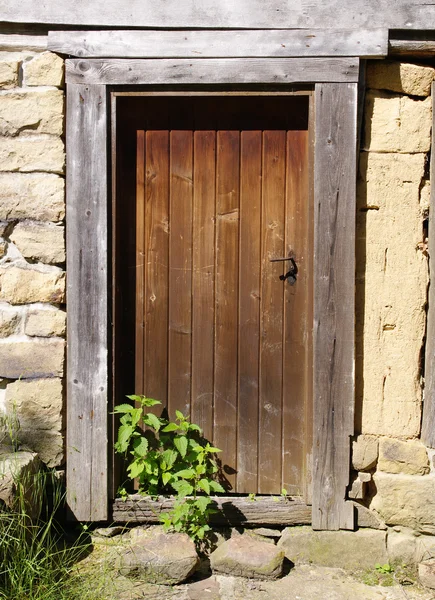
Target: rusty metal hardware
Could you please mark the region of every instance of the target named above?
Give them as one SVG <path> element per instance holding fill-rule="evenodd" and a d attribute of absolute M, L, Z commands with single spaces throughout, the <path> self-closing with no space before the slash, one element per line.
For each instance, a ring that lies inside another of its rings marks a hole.
<path fill-rule="evenodd" d="M 270 262 L 279 262 L 290 261 L 290 265 L 288 270 L 285 275 L 280 275 L 279 278 L 282 282 L 283 281 L 287 280 L 290 285 L 294 285 L 297 279 L 298 268 L 295 261 L 294 257 L 293 252 L 290 252 L 288 257 L 282 257 L 278 258 L 270 259 Z"/>

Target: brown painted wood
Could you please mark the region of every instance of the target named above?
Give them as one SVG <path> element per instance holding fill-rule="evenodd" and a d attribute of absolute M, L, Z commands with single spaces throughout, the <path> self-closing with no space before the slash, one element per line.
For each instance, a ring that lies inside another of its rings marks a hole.
<path fill-rule="evenodd" d="M 145 332 L 144 369 L 144 394 L 159 400 L 166 406 L 167 401 L 168 369 L 168 280 L 169 246 L 169 137 L 168 131 L 155 131 L 151 130 L 146 132 L 145 221 L 144 231 L 145 235 L 145 265 L 146 291 L 144 307 Z"/>
<path fill-rule="evenodd" d="M 274 525 L 278 526 L 309 525 L 311 521 L 311 509 L 301 498 L 295 497 L 287 498 L 264 496 L 259 496 L 252 500 L 246 497 L 231 496 L 217 497 L 212 497 L 218 512 L 211 516 L 211 523 L 215 525 L 239 526 L 243 525 Z M 114 501 L 112 508 L 112 521 L 119 523 L 157 523 L 160 512 L 165 512 L 173 508 L 174 498 L 160 497 L 155 500 L 138 495 L 132 495 L 125 501 L 118 499 Z"/>
<path fill-rule="evenodd" d="M 262 131 L 243 131 L 241 135 L 240 160 L 240 240 L 239 263 L 239 345 L 238 384 L 239 391 L 238 408 L 238 448 L 237 463 L 238 467 L 237 488 L 238 492 L 248 492 L 258 489 L 258 453 L 259 358 L 260 312 L 260 295 L 261 205 L 262 191 L 261 187 L 262 169 Z"/>
<path fill-rule="evenodd" d="M 348 283 L 354 281 L 355 263 L 355 199 L 357 120 L 357 84 L 318 84 L 316 90 L 315 202 L 315 241 L 314 264 L 315 277 L 314 300 L 314 386 L 313 529 L 354 529 L 354 512 L 351 503 L 345 501 L 346 487 L 349 483 L 350 463 L 350 440 L 354 426 L 354 286 Z"/>
<path fill-rule="evenodd" d="M 432 448 L 435 448 L 435 268 L 434 264 L 435 258 L 435 190 L 433 186 L 431 189 L 428 237 L 429 267 L 430 280 L 428 299 L 427 326 L 425 362 L 425 381 L 423 413 L 421 439 L 423 443 Z M 431 159 L 431 179 L 435 172 L 435 159 L 434 152 L 432 152 Z M 435 116 L 433 117 L 432 131 L 434 131 L 435 121 Z M 432 87 L 432 94 L 435 93 L 435 85 L 433 82 Z"/>
<path fill-rule="evenodd" d="M 238 292 L 238 246 L 239 224 L 239 151 L 240 137 L 238 131 L 219 131 L 217 135 L 216 188 L 216 266 L 215 309 L 215 366 L 214 389 L 215 400 L 214 415 L 214 443 L 221 449 L 226 460 L 223 466 L 229 485 L 234 489 L 236 484 L 236 430 L 234 426 L 237 420 L 237 350 Z"/>
<path fill-rule="evenodd" d="M 254 84 L 266 83 L 273 84 L 311 83 L 315 81 L 328 82 L 353 82 L 358 80 L 358 68 L 359 58 L 277 58 L 272 60 L 263 58 L 230 58 L 193 60 L 186 59 L 68 59 L 65 64 L 67 82 L 114 85 L 163 84 L 169 83 L 178 84 Z"/>
<path fill-rule="evenodd" d="M 306 409 L 312 398 L 311 380 L 313 371 L 307 368 L 304 373 L 300 373 L 300 364 L 312 365 L 313 280 L 312 275 L 312 255 L 310 242 L 312 238 L 312 228 L 309 168 L 310 161 L 309 144 L 309 132 L 303 130 L 287 132 L 285 241 L 284 246 L 287 253 L 293 251 L 298 269 L 297 280 L 293 286 L 284 285 L 283 362 L 283 472 L 282 476 L 283 486 L 289 494 L 304 494 L 307 477 L 307 455 L 310 451 L 311 443 L 309 432 L 312 421 Z"/>
<path fill-rule="evenodd" d="M 292 2 L 285 0 L 245 0 L 234 3 L 205 0 L 199 5 L 193 0 L 171 0 L 167 2 L 157 2 L 150 0 L 132 0 L 126 4 L 113 0 L 96 0 L 92 2 L 85 0 L 74 0 L 60 5 L 58 0 L 46 0 L 42 3 L 36 3 L 32 0 L 22 0 L 18 7 L 14 2 L 2 3 L 0 10 L 0 21 L 16 23 L 43 23 L 60 25 L 113 27 L 172 28 L 292 28 L 296 29 L 315 28 L 327 29 L 340 27 L 353 29 L 379 27 L 394 29 L 435 29 L 435 7 L 426 0 L 395 0 L 393 11 L 390 1 L 381 0 L 331 0 L 326 3 L 319 0 Z"/>
<path fill-rule="evenodd" d="M 145 343 L 142 359 L 138 354 L 136 368 L 143 369 L 146 394 L 149 376 L 149 362 L 169 347 L 167 373 L 150 374 L 170 390 L 169 411 L 172 418 L 176 408 L 191 414 L 191 418 L 205 429 L 206 437 L 222 450 L 223 469 L 231 490 L 238 492 L 280 493 L 283 486 L 282 460 L 283 410 L 292 411 L 293 394 L 282 395 L 283 383 L 284 346 L 292 341 L 284 324 L 284 302 L 287 283 L 278 279 L 285 271 L 284 263 L 270 263 L 270 258 L 287 254 L 285 221 L 289 219 L 310 219 L 310 212 L 297 209 L 298 203 L 311 205 L 308 197 L 302 198 L 308 176 L 308 100 L 301 97 L 191 97 L 124 97 L 125 105 L 147 133 L 139 133 L 139 138 L 167 140 L 156 145 L 154 163 L 151 168 L 149 142 L 144 149 L 139 143 L 138 165 L 145 152 L 145 220 L 142 226 L 138 223 L 138 259 L 142 237 L 146 239 L 144 284 L 136 277 L 136 289 L 145 288 L 145 305 L 152 295 L 148 279 L 159 277 L 166 295 L 160 309 L 156 298 L 151 308 L 169 316 L 169 321 L 162 325 L 138 300 L 136 310 L 145 325 Z M 300 482 L 306 476 L 311 439 L 307 434 L 302 467 L 294 461 L 295 451 L 290 418 L 287 423 L 285 447 L 290 454 L 287 462 L 299 477 L 285 478 L 290 488 L 305 493 L 307 485 Z M 163 176 L 170 180 L 170 204 L 165 242 L 156 243 L 151 232 L 151 220 L 157 223 L 155 202 L 167 207 L 168 186 L 162 183 Z M 305 382 L 311 378 L 310 349 L 303 354 L 289 354 L 298 364 L 292 365 L 294 376 Z M 295 322 L 313 319 L 304 276 L 298 288 L 300 314 L 294 316 Z M 164 260 L 151 263 L 153 252 L 160 247 L 169 248 L 169 263 Z M 308 389 L 303 382 L 296 403 L 305 407 L 310 401 Z M 309 230 L 308 222 L 293 225 L 302 239 Z M 298 160 L 286 160 L 292 146 L 303 140 L 302 149 L 294 148 Z M 160 179 L 163 200 L 149 184 L 150 177 L 153 186 Z M 137 178 L 140 204 L 142 171 L 139 165 Z M 306 152 L 307 164 L 302 165 L 304 147 Z M 296 215 L 284 214 L 295 207 Z M 139 206 L 136 220 L 142 218 Z M 165 333 L 164 326 L 169 329 L 169 340 Z M 304 247 L 311 247 L 308 238 Z"/>
<path fill-rule="evenodd" d="M 168 277 L 169 299 L 168 380 L 168 409 L 172 416 L 177 409 L 185 415 L 190 415 L 191 381 L 191 357 L 192 331 L 191 326 L 192 318 L 191 309 L 192 287 L 192 224 L 193 178 L 193 131 L 179 131 L 175 130 L 170 132 L 170 203 L 169 270 Z"/>
<path fill-rule="evenodd" d="M 194 182 L 192 284 L 192 397 L 191 419 L 202 428 L 206 439 L 213 439 L 213 401 L 214 379 L 214 298 L 215 264 L 215 201 L 216 191 L 215 187 L 216 175 L 216 131 L 194 131 Z"/>
<path fill-rule="evenodd" d="M 82 58 L 114 57 L 125 58 L 187 58 L 198 59 L 210 57 L 261 57 L 342 56 L 382 57 L 388 54 L 388 29 L 342 30 L 338 29 L 328 30 L 316 29 L 306 30 L 243 30 L 233 31 L 201 30 L 189 31 L 151 30 L 141 31 L 133 30 L 91 31 L 50 31 L 48 38 L 48 49 L 54 52 Z"/>
<path fill-rule="evenodd" d="M 285 283 L 279 279 L 283 268 L 282 263 L 271 263 L 270 259 L 285 256 L 284 237 L 286 136 L 284 131 L 267 131 L 263 131 L 263 154 L 261 250 L 260 358 L 259 455 L 259 493 L 274 493 L 281 485 L 282 453 L 282 388 L 283 366 L 283 291 Z"/>
<path fill-rule="evenodd" d="M 69 85 L 67 91 L 67 268 L 68 275 L 67 296 L 68 311 L 67 410 L 67 504 L 72 517 L 81 521 L 100 521 L 108 519 L 108 425 L 107 421 L 108 403 L 108 356 L 107 237 L 107 181 L 105 177 L 107 156 L 107 117 L 106 90 L 104 86 L 91 86 Z"/>
<path fill-rule="evenodd" d="M 136 289 L 135 293 L 136 295 L 135 326 L 136 330 L 135 343 L 135 360 L 136 364 L 135 375 L 135 390 L 139 390 L 143 393 L 145 386 L 144 378 L 145 372 L 143 367 L 145 360 L 145 321 L 143 311 L 146 293 L 145 282 L 146 259 L 145 212 L 145 149 L 146 143 L 145 132 L 140 129 L 137 133 L 136 187 Z"/>

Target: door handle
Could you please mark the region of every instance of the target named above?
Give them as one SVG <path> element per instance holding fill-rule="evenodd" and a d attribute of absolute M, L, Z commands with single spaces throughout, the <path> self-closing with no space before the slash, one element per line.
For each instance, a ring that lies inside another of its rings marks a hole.
<path fill-rule="evenodd" d="M 270 262 L 280 262 L 291 261 L 287 273 L 284 275 L 280 275 L 279 278 L 282 281 L 288 280 L 289 285 L 294 285 L 297 279 L 298 268 L 293 255 L 293 252 L 291 251 L 288 257 L 282 257 L 278 258 L 270 259 Z"/>

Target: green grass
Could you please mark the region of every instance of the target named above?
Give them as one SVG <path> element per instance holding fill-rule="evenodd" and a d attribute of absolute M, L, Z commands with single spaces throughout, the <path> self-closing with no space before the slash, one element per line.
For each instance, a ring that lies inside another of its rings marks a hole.
<path fill-rule="evenodd" d="M 63 497 L 60 484 L 53 472 L 33 474 L 30 481 L 16 481 L 17 493 L 13 508 L 0 508 L 0 600 L 101 600 L 101 595 L 96 595 L 89 591 L 83 581 L 75 575 L 73 569 L 76 562 L 86 554 L 90 544 L 83 535 L 70 544 L 66 542 L 64 532 L 55 519 L 62 507 Z M 31 507 L 38 507 L 39 517 L 31 517 Z"/>

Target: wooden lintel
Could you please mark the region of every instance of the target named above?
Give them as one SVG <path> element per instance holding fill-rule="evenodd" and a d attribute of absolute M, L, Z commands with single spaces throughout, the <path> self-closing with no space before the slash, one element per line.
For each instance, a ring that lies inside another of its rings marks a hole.
<path fill-rule="evenodd" d="M 246 525 L 306 525 L 311 523 L 311 507 L 306 505 L 299 497 L 284 498 L 279 496 L 259 496 L 251 499 L 247 497 L 230 496 L 226 497 L 213 497 L 213 503 L 218 512 L 211 516 L 212 524 L 233 526 Z M 174 503 L 174 498 L 160 497 L 156 499 L 146 498 L 137 494 L 129 496 L 127 500 L 116 499 L 113 503 L 112 518 L 113 522 L 125 523 L 130 522 L 155 523 L 159 522 L 159 515 L 171 509 Z"/>
<path fill-rule="evenodd" d="M 358 80 L 359 58 L 303 58 L 247 59 L 228 58 L 199 60 L 185 59 L 71 59 L 66 61 L 66 83 L 118 85 L 159 84 L 284 84 L 324 82 L 354 82 Z"/>
<path fill-rule="evenodd" d="M 412 39 L 390 39 L 388 46 L 388 54 L 394 56 L 412 56 L 424 58 L 424 57 L 433 58 L 435 51 L 435 40 L 433 39 L 420 40 Z"/>
<path fill-rule="evenodd" d="M 179 30 L 175 31 L 147 30 L 75 31 L 50 31 L 48 41 L 49 50 L 74 57 L 87 58 L 111 57 L 122 58 L 188 58 L 192 59 L 213 58 L 250 58 L 329 57 L 358 56 L 368 58 L 380 58 L 386 56 L 388 49 L 388 29 L 363 29 L 359 30 L 341 29 L 326 30 L 318 29 L 296 30 L 280 29 L 278 30 L 240 30 L 236 31 L 210 30 Z"/>

